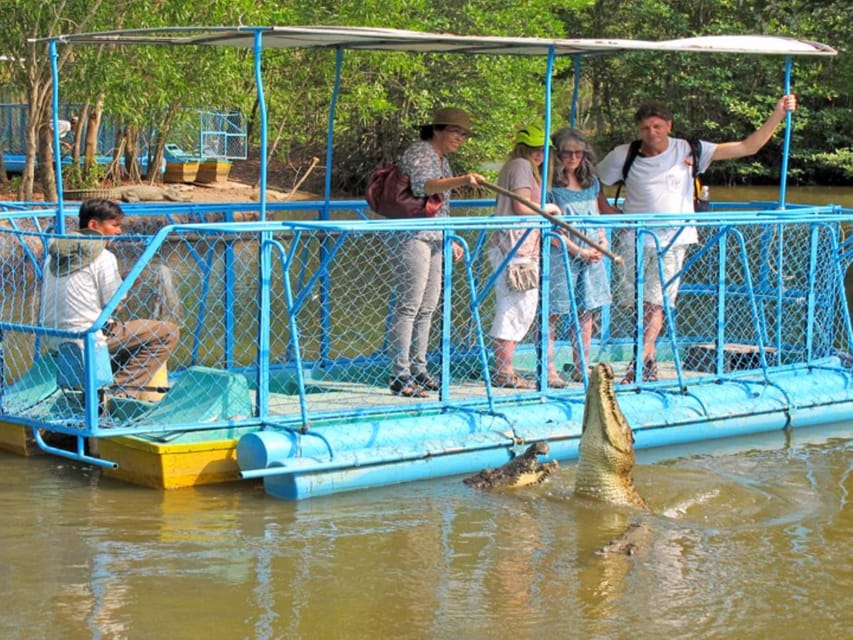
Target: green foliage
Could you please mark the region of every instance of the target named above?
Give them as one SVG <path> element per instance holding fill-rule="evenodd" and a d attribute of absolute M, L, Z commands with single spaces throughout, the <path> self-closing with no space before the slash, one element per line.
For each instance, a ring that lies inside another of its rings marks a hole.
<path fill-rule="evenodd" d="M 514 126 L 532 119 L 542 119 L 544 60 L 490 57 L 346 52 L 338 101 L 335 109 L 334 191 L 361 194 L 366 177 L 376 165 L 398 156 L 407 145 L 418 139 L 418 126 L 427 122 L 436 107 L 453 105 L 470 111 L 478 135 L 464 146 L 452 161 L 457 172 L 480 166 L 484 161 L 502 158 L 508 152 Z M 554 35 L 562 28 L 551 9 L 555 3 L 529 0 L 508 6 L 498 1 L 474 2 L 407 0 L 391 10 L 387 2 L 349 0 L 342 2 L 320 2 L 290 10 L 297 23 L 354 25 L 492 35 L 519 35 L 519 25 L 524 25 L 524 35 Z M 297 52 L 275 52 L 267 57 L 265 78 L 272 128 L 284 118 L 288 121 L 287 140 L 283 140 L 278 153 L 288 157 L 308 147 L 305 157 L 323 152 L 335 62 L 330 52 Z M 580 8 L 592 4 L 584 0 L 573 3 Z"/>
<path fill-rule="evenodd" d="M 853 183 L 853 147 L 848 146 L 829 152 L 819 152 L 805 158 L 806 162 L 814 163 L 812 175 L 821 175 L 823 185 L 844 184 L 848 185 Z"/>
<path fill-rule="evenodd" d="M 522 0 L 509 4 L 499 0 L 324 0 L 260 3 L 250 0 L 86 0 L 64 0 L 62 4 L 16 0 L 6 0 L 0 19 L 3 52 L 27 62 L 3 68 L 8 91 L 30 97 L 34 77 L 47 81 L 45 47 L 28 45 L 25 38 L 67 32 L 163 26 L 310 24 L 370 26 L 477 35 L 662 39 L 721 33 L 760 33 L 795 36 L 829 43 L 843 52 L 836 59 L 796 59 L 793 77 L 801 107 L 794 116 L 791 177 L 800 182 L 850 182 L 850 141 L 853 137 L 853 63 L 848 55 L 853 33 L 853 2 L 726 0 L 597 0 Z M 451 161 L 458 172 L 502 162 L 510 148 L 514 129 L 524 123 L 543 120 L 545 60 L 514 57 L 419 55 L 346 51 L 335 112 L 334 192 L 358 195 L 371 168 L 393 158 L 418 137 L 418 129 L 438 106 L 453 105 L 470 111 L 477 133 Z M 779 56 L 751 57 L 638 53 L 585 59 L 575 124 L 593 136 L 600 152 L 634 137 L 633 111 L 640 100 L 663 99 L 675 109 L 677 131 L 717 141 L 742 139 L 765 120 L 782 91 L 782 60 Z M 92 103 L 102 93 L 106 112 L 125 123 L 154 130 L 165 139 L 182 134 L 184 107 L 239 109 L 249 115 L 253 143 L 259 140 L 259 109 L 255 102 L 253 52 L 225 47 L 106 47 L 76 46 L 63 60 L 61 95 L 63 102 Z M 265 50 L 263 72 L 270 140 L 279 158 L 299 167 L 315 156 L 324 156 L 336 61 L 334 50 Z M 761 153 L 748 161 L 714 164 L 711 182 L 761 182 L 777 179 L 782 138 L 780 131 Z M 554 75 L 552 127 L 569 124 L 573 82 L 572 60 L 558 60 Z"/>
<path fill-rule="evenodd" d="M 94 164 L 85 172 L 82 161 L 78 163 L 63 164 L 62 168 L 63 184 L 63 189 L 89 189 L 102 187 L 106 176 L 106 171 L 105 167 L 99 164 Z"/>
<path fill-rule="evenodd" d="M 850 55 L 844 55 L 853 41 L 853 4 L 848 0 L 839 3 L 773 2 L 754 0 L 706 0 L 702 2 L 645 0 L 623 3 L 616 0 L 599 0 L 591 11 L 563 15 L 570 35 L 645 38 L 656 40 L 714 34 L 768 34 L 803 38 L 830 43 L 843 53 L 834 59 L 795 58 L 792 89 L 800 99 L 800 109 L 794 114 L 790 169 L 791 176 L 802 182 L 836 180 L 843 171 L 829 166 L 838 155 L 826 149 L 848 145 L 853 133 L 853 93 Z M 600 149 L 605 150 L 635 137 L 632 113 L 638 103 L 651 99 L 661 100 L 673 107 L 677 132 L 716 141 L 740 140 L 749 134 L 767 118 L 783 91 L 783 59 L 778 56 L 686 55 L 641 54 L 594 59 L 585 64 L 584 83 L 593 98 L 581 118 Z M 778 180 L 782 140 L 782 130 L 751 162 L 714 163 L 708 175 L 709 181 L 721 183 L 749 182 L 760 183 Z M 828 153 L 827 165 L 814 162 L 820 153 Z"/>

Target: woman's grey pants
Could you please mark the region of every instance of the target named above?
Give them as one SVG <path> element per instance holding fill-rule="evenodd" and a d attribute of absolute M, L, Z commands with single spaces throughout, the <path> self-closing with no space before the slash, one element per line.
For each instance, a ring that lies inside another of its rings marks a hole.
<path fill-rule="evenodd" d="M 404 378 L 426 372 L 426 357 L 433 314 L 438 304 L 441 292 L 442 260 L 442 241 L 420 240 L 412 235 L 393 243 L 392 266 L 396 279 L 396 295 L 390 324 L 389 351 L 392 378 Z"/>

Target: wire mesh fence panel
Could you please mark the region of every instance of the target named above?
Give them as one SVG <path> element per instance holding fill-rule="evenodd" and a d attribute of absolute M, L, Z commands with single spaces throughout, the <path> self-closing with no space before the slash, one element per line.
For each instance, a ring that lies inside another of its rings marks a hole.
<path fill-rule="evenodd" d="M 508 388 L 493 384 L 496 364 L 491 329 L 497 312 L 495 287 L 507 268 L 487 258 L 494 234 L 519 222 L 492 218 L 438 221 L 425 232 L 369 221 L 176 224 L 161 238 L 152 220 L 148 231 L 109 238 L 46 233 L 41 222 L 0 229 L 0 272 L 4 294 L 0 303 L 3 343 L 2 412 L 26 423 L 61 431 L 99 435 L 166 432 L 187 428 L 215 428 L 266 421 L 300 424 L 316 420 L 466 406 L 539 397 L 543 387 Z M 638 380 L 637 384 L 686 384 L 697 376 L 750 375 L 760 380 L 770 366 L 850 366 L 850 333 L 839 253 L 840 232 L 836 222 L 803 217 L 794 220 L 701 222 L 697 242 L 688 246 L 681 270 L 668 274 L 681 282 L 674 304 L 667 304 L 657 346 L 658 382 Z M 565 379 L 565 388 L 548 388 L 546 394 L 584 393 L 571 341 L 580 323 L 582 289 L 569 277 L 575 265 L 561 242 L 543 277 L 571 282 L 571 310 L 554 312 L 552 294 L 540 295 L 531 322 L 516 345 L 513 364 L 522 377 L 541 386 L 548 376 L 540 336 L 553 330 L 553 366 Z M 636 273 L 629 260 L 637 241 L 622 241 L 623 219 L 603 223 L 616 251 L 626 258 L 626 266 L 605 260 L 605 275 L 614 303 L 593 309 L 591 361 L 608 360 L 626 368 L 642 341 L 646 291 L 636 291 Z M 69 273 L 49 274 L 57 246 L 87 263 L 72 270 L 87 269 L 103 251 L 112 256 L 124 283 L 103 301 L 88 325 L 68 324 L 60 296 Z M 397 315 L 416 281 L 408 271 L 432 266 L 437 288 L 419 327 L 401 342 Z M 425 373 L 442 386 L 411 397 L 393 388 L 401 345 L 408 344 L 409 374 Z M 658 237 L 662 222 L 631 223 L 643 239 Z M 422 238 L 423 266 L 406 254 L 414 237 Z M 555 235 L 540 223 L 529 222 L 549 246 Z M 99 366 L 99 345 L 107 345 L 110 359 L 105 372 Z M 453 260 L 454 244 L 465 250 L 461 259 Z M 422 352 L 414 345 L 419 329 L 424 340 Z M 60 353 L 62 343 L 73 343 L 78 349 Z M 79 365 L 76 382 L 64 373 Z M 658 256 L 652 254 L 651 268 L 663 268 Z M 580 220 L 581 232 L 593 228 Z"/>

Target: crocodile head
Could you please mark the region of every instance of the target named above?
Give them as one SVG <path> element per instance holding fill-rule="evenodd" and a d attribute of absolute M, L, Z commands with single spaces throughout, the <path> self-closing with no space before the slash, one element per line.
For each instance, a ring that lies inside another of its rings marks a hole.
<path fill-rule="evenodd" d="M 633 485 L 632 471 L 636 461 L 633 433 L 618 404 L 613 387 L 614 374 L 612 368 L 607 363 L 600 363 L 593 368 L 586 397 L 575 484 L 575 494 L 585 496 L 612 503 L 635 506 L 646 509 L 646 504 Z"/>
<path fill-rule="evenodd" d="M 557 469 L 558 463 L 554 461 L 543 463 L 538 462 L 538 455 L 547 455 L 550 450 L 548 443 L 543 441 L 531 444 L 525 452 L 496 469 L 486 469 L 475 475 L 465 479 L 464 483 L 482 489 L 489 489 L 501 487 L 512 488 L 540 484 Z"/>

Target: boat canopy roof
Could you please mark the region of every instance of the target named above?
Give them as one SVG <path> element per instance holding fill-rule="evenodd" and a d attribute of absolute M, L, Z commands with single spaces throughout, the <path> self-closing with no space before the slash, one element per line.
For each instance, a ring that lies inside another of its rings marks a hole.
<path fill-rule="evenodd" d="M 824 56 L 837 54 L 836 50 L 827 45 L 803 39 L 761 35 L 718 35 L 659 41 L 616 39 L 557 39 L 518 37 L 470 36 L 368 27 L 314 26 L 239 26 L 221 27 L 180 27 L 120 30 L 55 36 L 30 40 L 34 42 L 55 41 L 66 44 L 163 45 L 197 45 L 242 47 L 251 48 L 256 45 L 256 36 L 261 35 L 263 48 L 321 48 L 359 50 L 401 51 L 415 53 L 458 53 L 500 55 L 539 56 L 553 53 L 557 56 L 611 54 L 635 51 L 651 51 Z"/>

